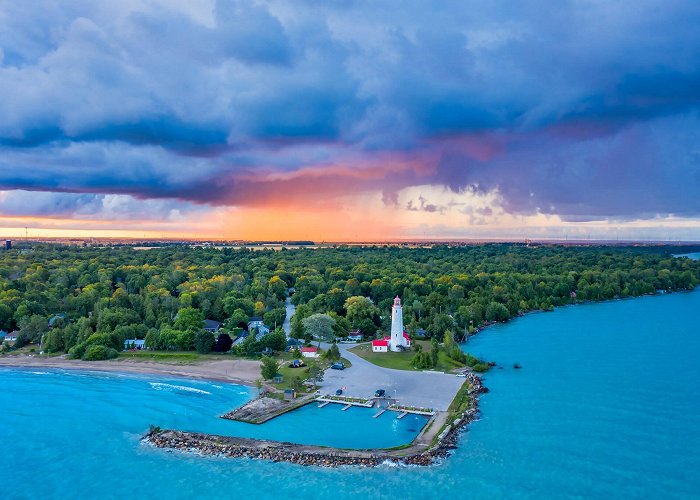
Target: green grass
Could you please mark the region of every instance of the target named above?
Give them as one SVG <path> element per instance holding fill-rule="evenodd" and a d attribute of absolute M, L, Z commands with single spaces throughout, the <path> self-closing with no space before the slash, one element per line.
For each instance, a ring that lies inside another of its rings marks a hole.
<path fill-rule="evenodd" d="M 145 361 L 167 362 L 184 363 L 189 363 L 211 359 L 211 356 L 207 355 L 201 355 L 195 352 L 185 351 L 129 351 L 125 352 L 121 352 L 118 359 L 122 360 Z"/>
<path fill-rule="evenodd" d="M 413 350 L 406 352 L 398 352 L 374 353 L 371 349 L 371 344 L 362 344 L 351 349 L 352 352 L 374 364 L 385 368 L 414 371 L 418 371 L 412 366 L 412 361 L 415 351 Z M 464 365 L 449 358 L 444 352 L 440 351 L 437 365 L 434 369 L 440 371 L 449 371 L 457 368 L 464 367 Z M 417 341 L 416 344 L 422 345 L 424 351 L 429 351 L 431 347 L 430 342 L 424 341 Z"/>

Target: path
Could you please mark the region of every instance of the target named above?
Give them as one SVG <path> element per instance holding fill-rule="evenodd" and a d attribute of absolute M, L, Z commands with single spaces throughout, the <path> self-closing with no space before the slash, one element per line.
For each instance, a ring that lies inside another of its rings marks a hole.
<path fill-rule="evenodd" d="M 283 324 L 283 328 L 288 339 L 290 337 L 291 329 L 291 318 L 295 312 L 295 306 L 291 302 L 291 300 L 288 296 L 285 301 L 286 316 Z"/>

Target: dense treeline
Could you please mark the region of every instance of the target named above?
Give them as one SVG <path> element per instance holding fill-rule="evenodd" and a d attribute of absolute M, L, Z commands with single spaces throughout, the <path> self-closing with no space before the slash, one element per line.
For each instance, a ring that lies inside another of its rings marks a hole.
<path fill-rule="evenodd" d="M 125 339 L 144 338 L 151 347 L 166 349 L 193 349 L 209 339 L 197 338 L 203 317 L 223 322 L 229 330 L 254 316 L 262 316 L 269 326 L 280 326 L 285 318 L 284 299 L 293 288 L 292 300 L 298 307 L 292 323 L 294 336 L 305 337 L 303 320 L 315 313 L 326 313 L 334 319 L 334 332 L 343 336 L 353 327 L 372 337 L 378 330 L 388 330 L 393 296 L 400 295 L 404 305 L 404 319 L 410 333 L 425 329 L 427 336 L 442 339 L 447 330 L 461 336 L 487 322 L 504 321 L 520 313 L 536 309 L 548 309 L 575 301 L 600 300 L 640 295 L 662 290 L 692 289 L 700 282 L 700 262 L 671 257 L 677 250 L 670 247 L 578 247 L 497 245 L 465 247 L 404 248 L 398 247 L 349 247 L 269 251 L 176 247 L 141 250 L 130 248 L 86 248 L 44 245 L 27 250 L 13 250 L 0 253 L 0 329 L 20 331 L 18 343 L 37 342 L 44 336 L 47 351 L 73 350 L 78 356 L 111 357 L 122 348 Z"/>

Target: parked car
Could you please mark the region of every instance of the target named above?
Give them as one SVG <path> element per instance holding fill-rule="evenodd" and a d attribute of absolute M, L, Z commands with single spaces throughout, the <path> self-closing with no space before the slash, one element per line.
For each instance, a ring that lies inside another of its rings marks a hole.
<path fill-rule="evenodd" d="M 337 370 L 344 370 L 345 368 L 345 366 L 343 362 L 336 362 L 331 365 L 331 368 Z"/>
<path fill-rule="evenodd" d="M 342 395 L 343 391 L 342 389 L 338 389 L 335 391 L 335 395 L 338 396 Z"/>
<path fill-rule="evenodd" d="M 378 389 L 375 393 L 375 397 L 384 397 L 384 396 L 386 392 L 384 389 Z"/>

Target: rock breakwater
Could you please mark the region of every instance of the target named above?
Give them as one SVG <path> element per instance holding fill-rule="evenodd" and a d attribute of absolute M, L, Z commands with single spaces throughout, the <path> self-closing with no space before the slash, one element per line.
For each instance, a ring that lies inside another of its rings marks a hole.
<path fill-rule="evenodd" d="M 306 466 L 336 467 L 347 466 L 373 467 L 389 463 L 403 465 L 428 466 L 445 457 L 455 448 L 461 431 L 478 417 L 478 395 L 487 391 L 479 377 L 472 373 L 467 373 L 467 380 L 470 384 L 468 395 L 470 402 L 469 408 L 460 415 L 449 414 L 443 420 L 446 425 L 433 429 L 429 425 L 435 422 L 437 416 L 429 423 L 426 431 L 407 447 L 396 449 L 351 450 L 256 439 L 220 436 L 154 428 L 144 437 L 143 441 L 159 448 L 197 453 L 208 456 L 217 456 L 231 458 L 243 458 L 293 463 Z"/>

